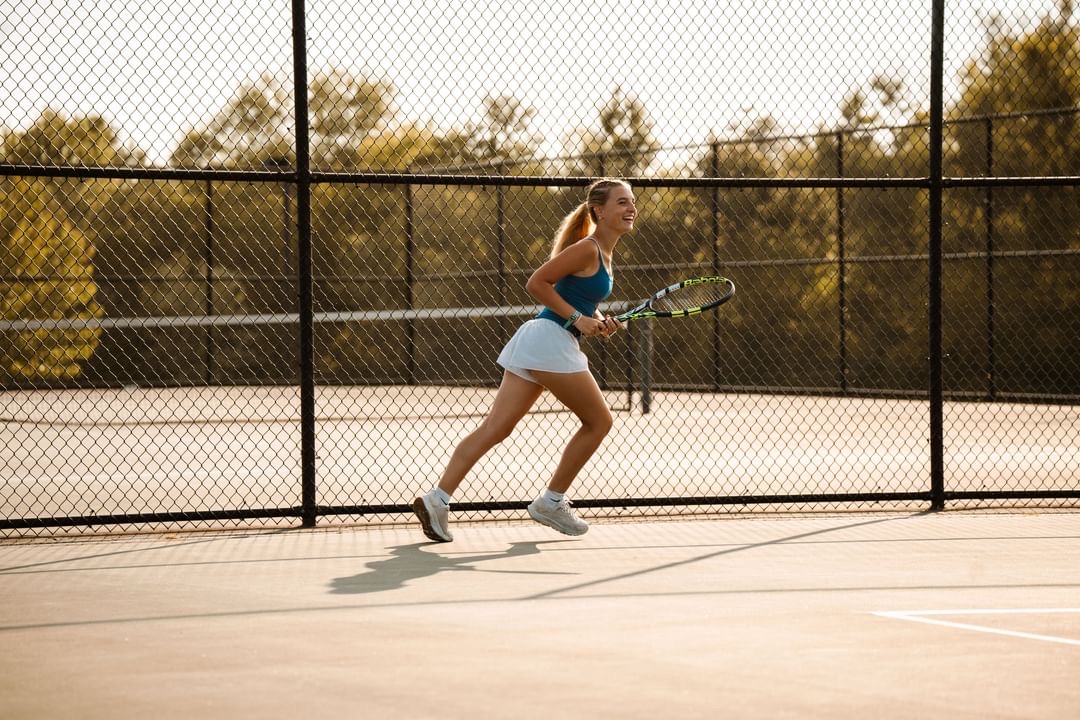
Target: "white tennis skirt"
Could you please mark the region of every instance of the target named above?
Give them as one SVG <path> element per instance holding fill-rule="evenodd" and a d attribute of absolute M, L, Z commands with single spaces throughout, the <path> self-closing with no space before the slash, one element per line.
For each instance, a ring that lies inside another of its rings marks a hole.
<path fill-rule="evenodd" d="M 588 359 L 580 349 L 578 338 L 552 320 L 535 318 L 523 323 L 504 347 L 496 362 L 507 370 L 532 382 L 539 382 L 528 371 L 533 370 L 561 373 L 574 373 L 588 370 Z"/>

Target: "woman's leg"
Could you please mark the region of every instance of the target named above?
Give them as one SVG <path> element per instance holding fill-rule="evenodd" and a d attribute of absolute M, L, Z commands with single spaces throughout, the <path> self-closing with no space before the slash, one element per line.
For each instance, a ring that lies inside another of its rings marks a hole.
<path fill-rule="evenodd" d="M 565 448 L 559 463 L 548 484 L 550 490 L 560 493 L 565 493 L 582 468 L 595 452 L 612 427 L 612 416 L 594 377 L 587 371 L 572 373 L 557 373 L 532 371 L 533 375 L 579 418 L 582 424 Z"/>
<path fill-rule="evenodd" d="M 498 391 L 488 414 L 478 427 L 458 443 L 439 481 L 438 487 L 451 496 L 475 463 L 493 447 L 508 437 L 516 425 L 536 402 L 545 388 L 506 370 Z"/>

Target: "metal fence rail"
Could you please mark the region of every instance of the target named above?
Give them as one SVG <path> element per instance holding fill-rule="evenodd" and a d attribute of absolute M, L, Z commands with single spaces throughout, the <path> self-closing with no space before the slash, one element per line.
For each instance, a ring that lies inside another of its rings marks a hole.
<path fill-rule="evenodd" d="M 416 3 L 384 8 L 297 0 L 244 20 L 232 45 L 213 39 L 226 5 L 161 9 L 154 23 L 130 8 L 81 8 L 74 26 L 7 26 L 13 64 L 51 70 L 12 75 L 0 147 L 0 482 L 0 532 L 160 523 L 317 522 L 318 518 L 394 518 L 438 473 L 454 442 L 483 414 L 499 376 L 492 359 L 532 301 L 522 283 L 547 254 L 553 228 L 593 176 L 630 177 L 641 209 L 640 227 L 618 248 L 616 301 L 631 302 L 682 275 L 723 272 L 737 279 L 737 299 L 709 318 L 647 326 L 585 349 L 617 416 L 614 434 L 580 479 L 575 504 L 597 514 L 993 504 L 1073 504 L 1080 497 L 1078 232 L 1080 41 L 1071 3 L 1001 2 L 992 19 L 963 3 L 936 1 L 928 8 L 886 8 L 871 18 L 857 2 L 814 13 L 683 4 L 650 7 L 602 46 L 629 60 L 613 64 L 595 49 L 570 52 L 557 8 L 475 15 Z M 552 405 L 525 420 L 515 440 L 479 465 L 456 509 L 474 518 L 516 516 L 548 470 L 574 419 Z M 135 66 L 107 55 L 134 42 L 143 43 L 169 91 L 133 80 Z M 826 45 L 798 61 L 801 85 L 781 81 L 794 68 L 774 39 L 792 31 Z M 752 68 L 768 108 L 748 109 L 721 80 Z M 154 28 L 190 26 L 194 51 L 181 53 Z M 508 27 L 527 27 L 519 64 L 500 45 Z M 727 30 L 740 27 L 757 41 L 721 59 Z M 857 24 L 875 39 L 865 48 L 831 29 Z M 247 53 L 248 76 L 223 73 L 233 51 Z M 216 95 L 219 103 L 200 118 L 179 111 Z M 726 70 L 694 75 L 705 56 Z M 464 62 L 462 32 L 476 56 Z M 598 38 L 612 29 L 593 17 Z"/>

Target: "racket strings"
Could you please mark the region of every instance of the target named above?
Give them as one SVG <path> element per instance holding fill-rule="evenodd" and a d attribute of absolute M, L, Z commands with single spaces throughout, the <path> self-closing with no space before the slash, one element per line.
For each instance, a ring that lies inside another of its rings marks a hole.
<path fill-rule="evenodd" d="M 729 291 L 728 283 L 716 282 L 711 282 L 679 288 L 661 297 L 654 300 L 650 303 L 651 308 L 658 311 L 671 312 L 708 306 L 723 300 Z"/>

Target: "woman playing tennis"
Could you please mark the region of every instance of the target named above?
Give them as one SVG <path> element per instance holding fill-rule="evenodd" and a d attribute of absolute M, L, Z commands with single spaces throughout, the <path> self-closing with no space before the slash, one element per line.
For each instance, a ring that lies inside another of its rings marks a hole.
<path fill-rule="evenodd" d="M 598 304 L 610 295 L 613 286 L 612 255 L 621 236 L 633 229 L 637 211 L 631 186 L 623 180 L 601 179 L 588 186 L 585 200 L 561 221 L 550 257 L 527 281 L 526 290 L 545 307 L 536 317 L 522 324 L 496 360 L 504 369 L 502 381 L 486 419 L 457 445 L 437 485 L 411 505 L 429 539 L 443 543 L 453 540 L 448 521 L 450 499 L 474 464 L 496 445 L 505 440 L 546 389 L 575 414 L 582 424 L 565 448 L 546 490 L 527 507 L 531 518 L 567 535 L 582 535 L 588 530 L 588 524 L 574 514 L 565 495 L 580 470 L 596 451 L 612 426 L 612 417 L 579 343 L 578 337 L 608 337 L 623 325 L 614 318 L 597 311 Z"/>

